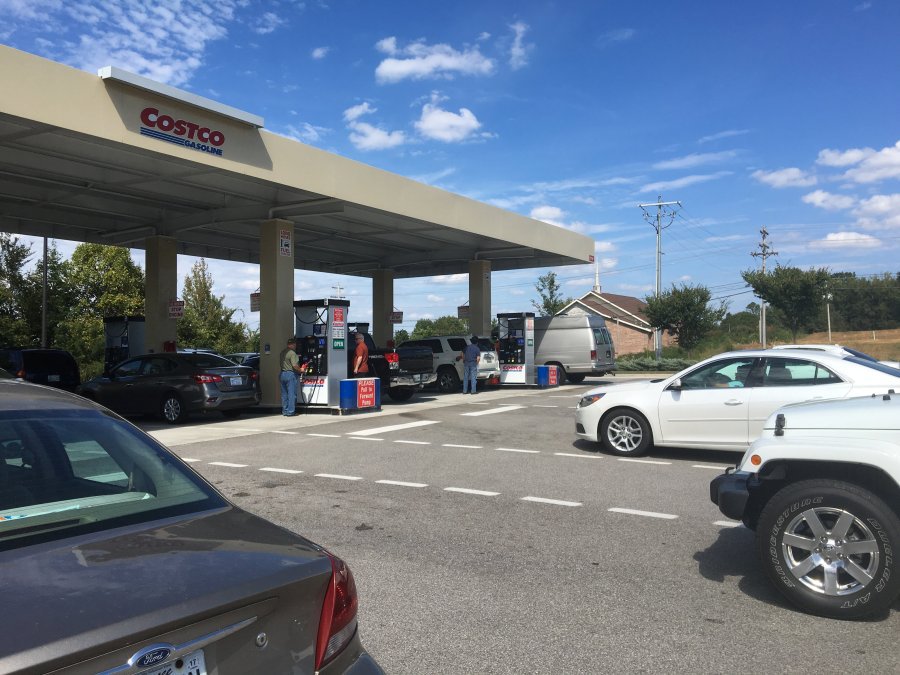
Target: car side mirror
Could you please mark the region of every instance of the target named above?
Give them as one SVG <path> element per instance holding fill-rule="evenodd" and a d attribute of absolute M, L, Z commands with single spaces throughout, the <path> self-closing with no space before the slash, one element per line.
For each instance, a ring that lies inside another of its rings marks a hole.
<path fill-rule="evenodd" d="M 682 391 L 683 387 L 681 378 L 677 378 L 669 384 L 666 390 L 678 391 Z"/>

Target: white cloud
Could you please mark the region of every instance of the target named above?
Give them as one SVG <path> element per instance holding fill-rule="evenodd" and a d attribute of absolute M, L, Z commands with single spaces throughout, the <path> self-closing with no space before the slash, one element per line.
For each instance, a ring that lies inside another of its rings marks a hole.
<path fill-rule="evenodd" d="M 857 226 L 867 229 L 895 229 L 900 228 L 900 194 L 890 194 L 888 195 L 875 195 L 867 199 L 861 200 L 853 213 L 858 217 Z"/>
<path fill-rule="evenodd" d="M 900 140 L 894 145 L 868 155 L 861 160 L 857 166 L 849 170 L 844 174 L 844 178 L 860 183 L 870 183 L 893 178 L 900 178 Z"/>
<path fill-rule="evenodd" d="M 351 129 L 349 139 L 357 149 L 365 151 L 389 149 L 404 144 L 407 140 L 405 133 L 401 131 L 387 131 L 364 122 L 351 122 L 349 125 Z"/>
<path fill-rule="evenodd" d="M 440 284 L 455 284 L 468 283 L 469 277 L 467 273 L 459 273 L 461 274 L 441 275 L 434 276 L 429 278 L 429 282 Z"/>
<path fill-rule="evenodd" d="M 277 28 L 285 24 L 287 21 L 273 12 L 266 12 L 256 18 L 251 26 L 251 30 L 258 34 L 263 35 L 274 32 Z"/>
<path fill-rule="evenodd" d="M 520 21 L 510 26 L 514 34 L 513 42 L 510 49 L 509 64 L 513 70 L 517 70 L 527 65 L 529 52 L 533 49 L 533 45 L 524 43 L 524 37 L 529 29 L 528 25 Z"/>
<path fill-rule="evenodd" d="M 530 217 L 539 220 L 556 225 L 562 225 L 562 222 L 565 216 L 565 212 L 561 209 L 557 207 L 546 205 L 534 207 L 530 213 Z"/>
<path fill-rule="evenodd" d="M 482 42 L 487 40 L 490 39 L 491 35 L 489 32 L 483 32 L 481 33 L 480 33 L 477 39 L 478 41 Z"/>
<path fill-rule="evenodd" d="M 663 181 L 647 184 L 640 188 L 640 192 L 656 192 L 671 189 L 676 189 L 685 187 L 696 184 L 712 181 L 733 174 L 729 171 L 722 171 L 712 174 L 691 175 L 669 181 Z"/>
<path fill-rule="evenodd" d="M 597 39 L 597 44 L 601 47 L 605 47 L 631 40 L 636 34 L 636 30 L 631 28 L 621 28 L 606 32 Z"/>
<path fill-rule="evenodd" d="M 809 242 L 811 247 L 817 249 L 840 249 L 845 251 L 849 249 L 870 249 L 882 246 L 882 242 L 878 239 L 867 234 L 861 233 L 843 231 L 845 232 L 828 233 L 824 239 Z"/>
<path fill-rule="evenodd" d="M 446 44 L 429 45 L 420 40 L 399 49 L 395 36 L 378 41 L 376 48 L 389 56 L 378 65 L 375 72 L 377 82 L 382 83 L 394 83 L 407 79 L 444 78 L 451 79 L 456 75 L 490 75 L 494 70 L 494 61 L 482 55 L 478 47 L 467 47 L 461 52 Z"/>
<path fill-rule="evenodd" d="M 817 190 L 801 197 L 803 202 L 826 210 L 840 210 L 852 208 L 856 203 L 856 198 L 849 196 L 830 193 L 822 190 Z"/>
<path fill-rule="evenodd" d="M 768 172 L 761 170 L 754 171 L 751 176 L 760 182 L 775 188 L 798 187 L 808 187 L 816 184 L 817 180 L 815 176 L 809 174 L 801 169 L 792 167 Z"/>
<path fill-rule="evenodd" d="M 732 137 L 746 134 L 751 131 L 747 129 L 741 129 L 739 130 L 726 130 L 702 137 L 697 140 L 698 144 L 704 144 L 710 142 Z"/>
<path fill-rule="evenodd" d="M 321 60 L 325 58 L 330 51 L 330 47 L 324 46 L 326 47 L 318 47 L 312 50 L 311 57 L 315 60 Z"/>
<path fill-rule="evenodd" d="M 608 253 L 616 250 L 617 247 L 612 242 L 606 241 L 595 241 L 595 253 Z"/>
<path fill-rule="evenodd" d="M 371 107 L 368 102 L 363 102 L 363 103 L 350 107 L 343 112 L 343 117 L 345 121 L 350 122 L 357 120 L 360 116 L 377 112 L 377 108 Z"/>
<path fill-rule="evenodd" d="M 601 272 L 611 270 L 618 266 L 618 258 L 600 258 L 599 263 Z"/>
<path fill-rule="evenodd" d="M 325 127 L 315 126 L 309 123 L 305 122 L 298 125 L 288 124 L 283 130 L 274 132 L 283 136 L 309 144 L 315 143 L 321 141 L 323 136 L 332 130 Z"/>
<path fill-rule="evenodd" d="M 448 143 L 464 141 L 471 136 L 482 126 L 473 113 L 468 108 L 460 108 L 459 114 L 442 109 L 437 102 L 437 95 L 432 94 L 432 102 L 424 104 L 419 121 L 415 121 L 415 127 L 423 137 Z"/>
<path fill-rule="evenodd" d="M 431 303 L 441 303 L 445 301 L 444 297 L 433 294 L 427 294 L 426 299 Z"/>
<path fill-rule="evenodd" d="M 852 149 L 843 151 L 828 149 L 824 149 L 819 152 L 816 163 L 821 165 L 835 167 L 840 167 L 852 165 L 858 163 L 867 157 L 875 153 L 874 149 L 868 148 L 861 149 Z"/>
<path fill-rule="evenodd" d="M 693 153 L 680 158 L 676 158 L 655 163 L 652 168 L 659 169 L 683 169 L 692 168 L 703 165 L 725 161 L 736 157 L 737 151 L 723 151 L 715 153 Z"/>

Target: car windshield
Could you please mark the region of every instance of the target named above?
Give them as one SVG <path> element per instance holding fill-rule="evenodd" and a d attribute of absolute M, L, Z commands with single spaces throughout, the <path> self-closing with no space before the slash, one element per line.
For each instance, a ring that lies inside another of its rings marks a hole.
<path fill-rule="evenodd" d="M 854 356 L 848 356 L 843 360 L 850 362 L 887 374 L 900 378 L 900 370 L 879 362 Z"/>
<path fill-rule="evenodd" d="M 39 351 L 23 351 L 23 358 L 25 366 L 29 373 L 37 375 L 52 374 L 71 371 L 75 371 L 75 364 L 73 359 L 68 353 L 49 350 L 41 350 Z"/>
<path fill-rule="evenodd" d="M 52 539 L 224 506 L 225 502 L 196 476 L 151 439 L 126 423 L 101 411 L 80 410 L 14 411 L 0 413 L 0 550 L 31 544 L 38 540 Z"/>
<path fill-rule="evenodd" d="M 180 356 L 193 366 L 199 368 L 224 368 L 229 367 L 233 368 L 236 363 L 218 355 L 207 353 L 199 353 L 183 354 Z"/>

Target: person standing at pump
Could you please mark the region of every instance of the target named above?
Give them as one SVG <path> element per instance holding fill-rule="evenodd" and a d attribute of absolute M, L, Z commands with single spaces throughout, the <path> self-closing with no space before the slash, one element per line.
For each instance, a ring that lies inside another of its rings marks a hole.
<path fill-rule="evenodd" d="M 480 349 L 478 345 L 478 338 L 474 336 L 470 338 L 470 344 L 467 345 L 457 358 L 457 360 L 463 360 L 464 369 L 463 386 L 463 394 L 469 393 L 473 394 L 477 393 L 476 388 L 478 365 L 480 361 Z"/>
<path fill-rule="evenodd" d="M 369 376 L 368 359 L 368 349 L 364 340 L 364 336 L 360 333 L 356 333 L 355 337 L 356 345 L 353 363 L 353 378 L 364 378 Z"/>
<path fill-rule="evenodd" d="M 280 379 L 282 406 L 282 415 L 287 416 L 296 416 L 297 386 L 297 377 L 306 371 L 307 363 L 301 364 L 299 357 L 296 352 L 296 339 L 292 337 L 287 340 L 287 347 L 281 352 L 280 359 L 281 370 Z"/>

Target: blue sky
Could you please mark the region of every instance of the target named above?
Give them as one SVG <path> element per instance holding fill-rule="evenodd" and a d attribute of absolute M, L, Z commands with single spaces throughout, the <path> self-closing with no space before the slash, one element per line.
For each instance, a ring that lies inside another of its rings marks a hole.
<path fill-rule="evenodd" d="M 587 234 L 595 240 L 603 291 L 644 297 L 655 284 L 655 234 L 637 205 L 661 197 L 683 203 L 663 238 L 663 283 L 702 283 L 737 312 L 751 301 L 739 272 L 755 266 L 760 227 L 766 226 L 779 263 L 867 274 L 896 273 L 900 233 L 900 43 L 900 4 L 894 0 L 699 1 L 431 2 L 388 1 L 120 0 L 0 0 L 0 42 L 89 71 L 111 64 L 263 116 L 268 130 L 423 182 Z M 451 314 L 467 299 L 467 277 L 461 276 L 396 281 L 395 302 L 410 330 L 418 317 Z M 326 297 L 340 283 L 357 321 L 371 316 L 371 285 L 367 279 L 297 272 L 297 297 Z M 255 327 L 259 314 L 250 314 L 248 294 L 259 284 L 256 267 L 209 260 L 217 291 Z M 494 273 L 493 312 L 530 310 L 539 270 Z M 593 270 L 586 265 L 556 269 L 566 295 L 579 296 L 593 285 Z M 178 261 L 182 278 L 194 260 L 185 256 Z"/>

